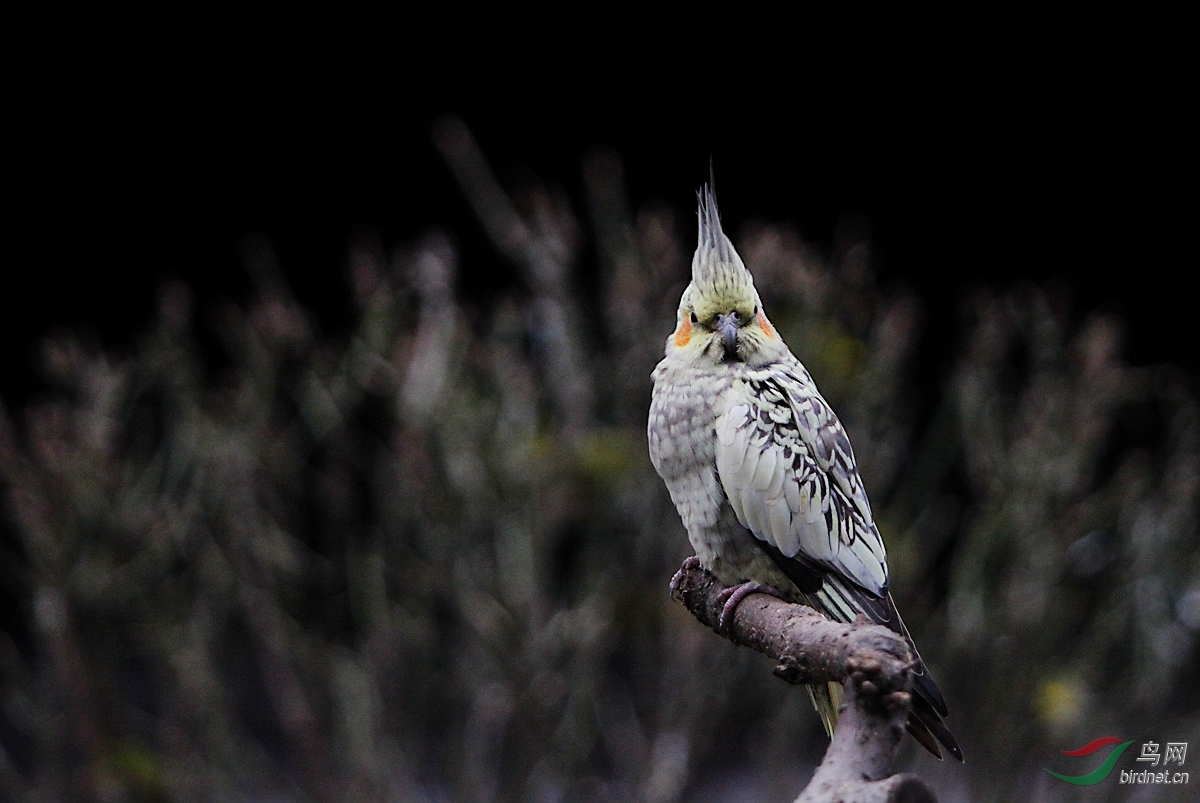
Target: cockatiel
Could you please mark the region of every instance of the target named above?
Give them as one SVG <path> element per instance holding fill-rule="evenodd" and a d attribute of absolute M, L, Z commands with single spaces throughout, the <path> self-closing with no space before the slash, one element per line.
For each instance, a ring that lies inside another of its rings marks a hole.
<path fill-rule="evenodd" d="M 751 275 L 722 229 L 711 184 L 699 194 L 699 238 L 692 264 L 692 280 L 681 297 L 675 329 L 666 342 L 666 355 L 653 372 L 654 388 L 648 424 L 649 453 L 680 515 L 701 566 L 732 590 L 722 620 L 750 592 L 763 590 L 810 605 L 836 621 L 850 623 L 860 614 L 904 636 L 916 658 L 916 650 L 889 593 L 886 555 L 846 432 L 802 365 L 768 321 Z M 928 751 L 941 758 L 938 741 L 960 762 L 963 754 L 942 719 L 948 714 L 942 694 L 918 656 L 908 729 Z M 832 683 L 807 687 L 828 733 L 832 736 L 843 688 Z"/>

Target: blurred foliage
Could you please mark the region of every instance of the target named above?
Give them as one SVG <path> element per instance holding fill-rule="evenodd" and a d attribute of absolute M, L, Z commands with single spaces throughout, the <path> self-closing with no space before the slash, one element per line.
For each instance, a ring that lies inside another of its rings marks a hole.
<path fill-rule="evenodd" d="M 597 152 L 584 167 L 587 230 L 563 193 L 535 185 L 510 198 L 463 127 L 447 123 L 436 140 L 501 257 L 521 269 L 521 287 L 474 309 L 456 299 L 456 249 L 439 233 L 389 255 L 367 237 L 352 245 L 348 272 L 359 315 L 350 337 L 326 338 L 291 295 L 267 243 L 247 240 L 244 257 L 258 292 L 245 304 L 224 303 L 206 327 L 195 322 L 188 288 L 166 286 L 154 325 L 129 353 L 117 357 L 64 332 L 47 339 L 43 357 L 53 395 L 0 422 L 0 469 L 13 528 L 2 575 L 27 627 L 0 637 L 0 796 L 14 800 L 785 800 L 798 791 L 826 742 L 805 694 L 771 677 L 769 662 L 705 631 L 667 596 L 667 580 L 688 552 L 686 536 L 647 455 L 644 431 L 652 371 L 688 275 L 689 249 L 674 210 L 651 204 L 632 212 L 615 155 Z M 952 799 L 1067 798 L 1076 793 L 1041 770 L 1098 735 L 1200 742 L 1195 684 L 1200 626 L 1200 419 L 1189 380 L 1171 367 L 1133 368 L 1121 362 L 1118 323 L 1100 316 L 1077 323 L 1059 291 L 1027 286 L 970 299 L 944 387 L 931 399 L 914 382 L 921 313 L 918 299 L 875 281 L 867 226 L 849 217 L 824 256 L 783 225 L 747 225 L 736 238 L 774 320 L 847 425 L 889 547 L 894 591 L 921 650 L 944 688 L 968 765 L 939 765 L 907 747 L 902 760 Z M 594 263 L 598 295 L 572 284 Z M 222 344 L 216 358 L 199 343 L 210 328 Z"/>

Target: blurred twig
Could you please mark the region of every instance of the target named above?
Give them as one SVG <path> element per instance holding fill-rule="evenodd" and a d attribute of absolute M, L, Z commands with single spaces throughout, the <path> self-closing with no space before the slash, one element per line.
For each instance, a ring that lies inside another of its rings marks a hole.
<path fill-rule="evenodd" d="M 563 198 L 539 190 L 531 194 L 532 216 L 526 221 L 499 185 L 469 130 L 460 120 L 446 119 L 435 130 L 435 142 L 446 160 L 497 250 L 522 268 L 535 296 L 531 309 L 538 335 L 546 351 L 548 369 L 553 380 L 549 383 L 569 432 L 581 432 L 590 420 L 594 406 L 593 391 L 578 337 L 582 315 L 570 285 L 570 271 L 577 248 L 577 225 Z"/>

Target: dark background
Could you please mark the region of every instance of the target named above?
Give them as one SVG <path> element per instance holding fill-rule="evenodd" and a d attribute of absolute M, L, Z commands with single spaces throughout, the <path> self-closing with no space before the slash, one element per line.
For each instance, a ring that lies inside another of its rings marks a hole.
<path fill-rule="evenodd" d="M 691 8 L 674 18 L 456 13 L 395 19 L 301 17 L 52 15 L 10 22 L 4 102 L 7 285 L 0 293 L 0 399 L 32 453 L 67 405 L 25 405 L 46 391 L 37 368 L 38 342 L 60 325 L 119 352 L 152 324 L 157 290 L 173 276 L 197 288 L 202 328 L 223 299 L 253 292 L 238 252 L 244 237 L 259 232 L 273 242 L 290 285 L 326 334 L 347 335 L 355 316 L 346 274 L 347 244 L 366 228 L 391 249 L 441 226 L 459 246 L 459 296 L 475 306 L 519 278 L 494 251 L 432 143 L 431 129 L 448 114 L 465 120 L 508 189 L 536 180 L 563 187 L 584 221 L 582 163 L 597 145 L 620 154 L 632 203 L 667 202 L 691 241 L 694 194 L 714 162 L 723 217 L 735 241 L 747 220 L 788 221 L 823 249 L 848 213 L 870 220 L 883 289 L 910 285 L 924 298 L 925 335 L 916 372 L 932 416 L 962 331 L 963 298 L 981 284 L 1008 290 L 1025 279 L 1054 285 L 1053 299 L 1073 298 L 1076 322 L 1097 307 L 1124 317 L 1130 361 L 1199 367 L 1191 274 L 1197 266 L 1195 26 L 1157 12 L 875 12 L 840 3 L 836 14 L 718 17 Z M 1104 367 L 1111 394 L 1095 403 L 1085 382 L 1003 386 L 1019 353 L 987 365 L 959 360 L 1007 394 L 998 405 L 959 392 L 964 431 L 945 439 L 910 433 L 903 405 L 879 404 L 885 434 L 916 443 L 948 477 L 922 496 L 908 555 L 938 544 L 905 614 L 926 626 L 925 645 L 959 626 L 944 612 L 950 588 L 980 589 L 977 600 L 1023 601 L 1026 578 L 1043 578 L 1055 613 L 1037 630 L 989 604 L 997 638 L 937 648 L 960 699 L 955 727 L 993 749 L 971 765 L 980 786 L 1035 785 L 1044 757 L 1094 738 L 1081 730 L 1113 719 L 1146 736 L 1177 738 L 1146 723 L 1184 716 L 1191 697 L 1171 696 L 1195 666 L 1195 616 L 1136 615 L 1131 589 L 1159 589 L 1156 605 L 1193 606 L 1194 510 L 1189 507 L 1191 400 L 1173 371 L 1126 372 L 1116 361 Z M 194 457 L 202 470 L 229 449 L 273 474 L 300 527 L 336 570 L 299 583 L 285 576 L 270 591 L 320 612 L 296 614 L 324 653 L 341 648 L 321 628 L 352 638 L 344 622 L 363 576 L 350 558 L 378 532 L 444 533 L 445 539 L 391 538 L 386 563 L 397 579 L 429 548 L 444 578 L 500 543 L 438 518 L 451 504 L 372 502 L 425 485 L 390 481 L 413 465 L 441 465 L 436 438 L 400 438 L 394 455 L 373 432 L 378 412 L 363 402 L 361 426 L 316 458 L 304 486 L 292 484 L 293 467 L 309 459 L 299 440 L 254 453 L 245 434 L 259 419 L 210 412 L 218 436 Z M 552 510 L 529 531 L 582 581 L 620 567 L 613 585 L 633 599 L 669 576 L 656 551 L 633 547 L 629 513 L 667 503 L 648 467 L 638 423 L 631 438 L 597 438 L 608 445 L 637 444 L 638 507 L 598 496 L 580 513 L 555 499 L 593 498 L 583 469 L 550 472 L 521 492 Z M 420 682 L 395 684 L 393 729 L 453 756 L 476 675 L 461 683 L 448 657 L 480 647 L 465 625 L 472 597 L 398 580 L 387 603 L 407 606 L 442 646 L 398 654 Z M 42 670 L 65 666 L 35 640 L 32 593 L 61 579 L 42 570 L 11 522 L 12 502 L 40 498 L 63 519 L 52 535 L 91 571 L 109 548 L 124 562 L 128 526 L 95 527 L 89 494 L 53 496 L 49 455 L 27 463 L 40 496 L 11 493 L 0 526 L 1 626 Z M 85 599 L 78 610 L 100 622 L 87 670 L 105 695 L 145 686 L 139 666 L 123 685 L 104 674 L 127 663 L 122 642 L 142 619 Z M 149 618 L 161 624 L 222 593 L 198 580 L 201 561 L 164 562 L 162 590 L 183 600 Z M 1072 462 L 1100 479 L 1059 503 L 1030 501 L 1020 481 Z M 235 613 L 229 615 L 230 690 L 259 676 Z M 278 742 L 256 685 L 229 722 L 268 723 L 245 740 Z M 40 717 L 51 723 L 60 704 L 53 675 L 30 674 Z M 1132 642 L 1176 645 L 1125 661 L 1100 647 L 1122 643 L 1125 616 Z M 1048 437 L 1065 448 L 1017 472 L 1029 437 Z M 29 742 L 15 752 L 18 766 L 70 767 Z M 736 718 L 771 699 L 772 689 L 744 683 Z M 1017 431 L 998 445 L 965 431 L 977 419 Z M 652 636 L 653 609 L 630 632 L 641 662 Z M 577 283 L 595 289 L 595 250 L 584 242 Z M 224 522 L 185 520 L 206 542 L 225 537 Z M 240 474 L 197 470 L 228 498 Z M 210 376 L 186 403 L 217 397 Z M 1056 420 L 1054 410 L 1086 410 L 1083 422 Z M 398 405 L 387 406 L 391 431 L 407 424 Z M 249 552 L 253 540 L 239 529 L 228 540 Z M 981 514 L 1008 510 L 1008 530 Z M 457 499 L 444 481 L 428 499 Z M 1040 299 L 1037 293 L 1004 292 L 1004 301 Z M 530 756 L 547 740 L 529 728 Z M 1042 394 L 1062 405 L 1016 404 Z M 141 492 L 121 479 L 119 502 Z M 12 745 L 27 733 L 0 733 Z"/>
<path fill-rule="evenodd" d="M 1135 364 L 1170 360 L 1196 368 L 1197 323 L 1184 279 L 1195 267 L 1195 58 L 1182 19 L 1059 11 L 876 16 L 847 7 L 838 18 L 688 17 L 659 24 L 648 17 L 530 17 L 334 20 L 294 16 L 266 19 L 53 18 L 15 25 L 8 85 L 8 289 L 0 295 L 2 397 L 14 407 L 37 391 L 36 342 L 56 324 L 80 328 L 117 348 L 148 323 L 156 290 L 165 276 L 181 277 L 207 298 L 245 293 L 248 283 L 237 256 L 239 238 L 258 231 L 271 238 L 297 294 L 335 333 L 351 315 L 344 269 L 347 241 L 361 225 L 377 230 L 388 247 L 444 226 L 464 250 L 461 295 L 482 299 L 513 275 L 491 252 L 431 140 L 431 126 L 446 113 L 463 117 L 507 184 L 533 177 L 563 186 L 578 204 L 583 157 L 595 145 L 609 145 L 623 157 L 634 206 L 655 197 L 686 210 L 714 158 L 724 218 L 733 228 L 751 218 L 793 221 L 807 238 L 827 247 L 841 215 L 858 211 L 871 221 L 884 280 L 917 287 L 927 302 L 929 347 L 949 343 L 963 290 L 979 284 L 1054 279 L 1072 288 L 1078 309 L 1103 307 L 1128 319 L 1127 354 Z"/>

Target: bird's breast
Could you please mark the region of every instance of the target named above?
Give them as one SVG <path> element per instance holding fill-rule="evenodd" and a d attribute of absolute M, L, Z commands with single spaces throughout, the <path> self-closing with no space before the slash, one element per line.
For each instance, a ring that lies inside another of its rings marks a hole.
<path fill-rule="evenodd" d="M 716 473 L 716 443 L 715 426 L 728 391 L 736 379 L 730 371 L 714 372 L 661 365 L 656 371 L 647 431 L 651 460 L 667 487 L 689 534 L 715 526 L 724 500 L 724 493 Z"/>

